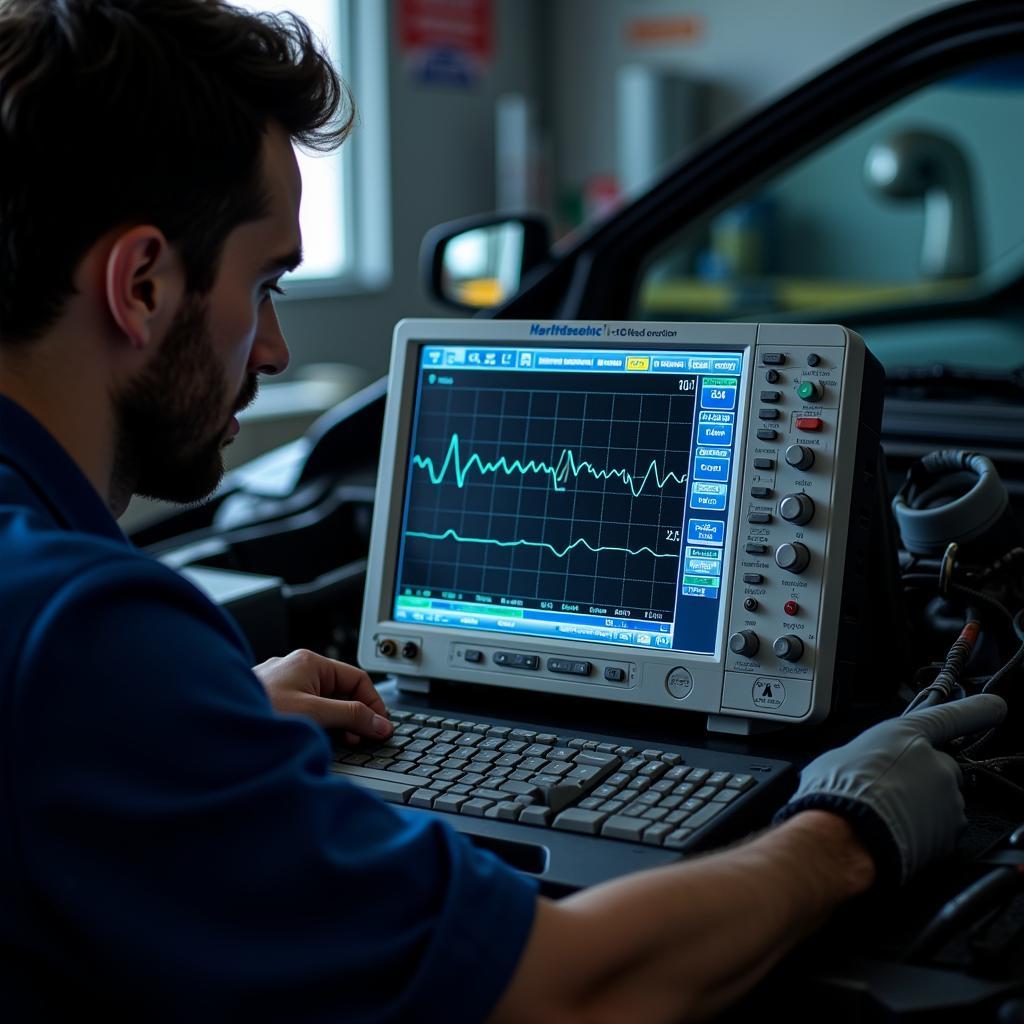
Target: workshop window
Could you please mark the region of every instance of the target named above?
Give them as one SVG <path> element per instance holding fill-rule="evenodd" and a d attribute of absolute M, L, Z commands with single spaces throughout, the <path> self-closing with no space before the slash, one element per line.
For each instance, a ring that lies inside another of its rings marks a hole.
<path fill-rule="evenodd" d="M 289 297 L 334 294 L 384 285 L 390 273 L 390 229 L 387 192 L 386 87 L 387 77 L 386 6 L 377 0 L 245 0 L 245 8 L 276 13 L 291 11 L 306 21 L 325 47 L 333 63 L 352 90 L 358 113 L 357 128 L 341 148 L 326 154 L 296 150 L 304 187 L 300 215 L 304 257 L 303 264 L 283 281 Z"/>

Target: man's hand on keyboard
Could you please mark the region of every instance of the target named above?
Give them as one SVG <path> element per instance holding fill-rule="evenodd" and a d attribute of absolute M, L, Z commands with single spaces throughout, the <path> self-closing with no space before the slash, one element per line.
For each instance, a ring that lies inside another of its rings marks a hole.
<path fill-rule="evenodd" d="M 345 741 L 350 744 L 358 743 L 361 736 L 379 740 L 389 737 L 393 731 L 385 705 L 365 672 L 355 667 L 316 654 L 307 650 L 297 650 L 282 658 L 272 658 L 254 667 L 254 671 L 264 686 L 276 712 L 307 716 L 325 728 L 345 729 Z"/>
<path fill-rule="evenodd" d="M 821 755 L 803 770 L 796 794 L 775 818 L 780 821 L 808 808 L 835 812 L 850 822 L 875 860 L 880 873 L 904 881 L 920 867 L 952 852 L 957 834 L 966 823 L 963 799 L 959 790 L 961 772 L 952 757 L 934 748 L 958 737 L 986 730 L 998 724 L 1006 714 L 1006 702 L 993 694 L 980 694 L 879 723 L 846 745 Z"/>

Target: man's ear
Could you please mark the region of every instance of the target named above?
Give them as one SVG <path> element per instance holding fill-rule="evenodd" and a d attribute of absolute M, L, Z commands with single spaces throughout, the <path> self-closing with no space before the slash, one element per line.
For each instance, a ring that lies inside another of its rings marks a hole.
<path fill-rule="evenodd" d="M 116 237 L 107 256 L 105 277 L 106 299 L 111 316 L 133 348 L 142 348 L 149 345 L 153 336 L 169 323 L 180 302 L 183 292 L 183 278 L 179 258 L 159 229 L 151 225 L 139 225 L 125 231 Z"/>

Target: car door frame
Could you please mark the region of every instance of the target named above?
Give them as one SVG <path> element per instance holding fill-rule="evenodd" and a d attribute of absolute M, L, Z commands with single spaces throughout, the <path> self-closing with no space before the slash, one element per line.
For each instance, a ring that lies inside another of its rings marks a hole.
<path fill-rule="evenodd" d="M 943 9 L 912 22 L 871 43 L 750 116 L 670 171 L 649 191 L 613 215 L 585 231 L 565 249 L 558 251 L 527 277 L 518 293 L 502 305 L 482 315 L 503 318 L 626 319 L 646 260 L 658 246 L 695 221 L 811 153 L 867 117 L 921 87 L 976 62 L 1024 52 L 1024 2 L 973 2 Z M 886 321 L 948 315 L 968 304 L 976 313 L 982 304 L 1000 304 L 1004 289 L 984 298 L 857 313 L 858 323 L 870 323 L 879 315 Z M 800 319 L 792 311 L 786 319 Z"/>

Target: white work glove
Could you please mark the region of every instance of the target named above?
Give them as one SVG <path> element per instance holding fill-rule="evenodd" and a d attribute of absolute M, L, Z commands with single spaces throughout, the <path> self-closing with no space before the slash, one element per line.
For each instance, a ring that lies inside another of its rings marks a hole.
<path fill-rule="evenodd" d="M 1003 699 L 993 694 L 981 694 L 927 708 L 873 726 L 846 745 L 827 752 L 803 768 L 798 788 L 790 802 L 774 816 L 777 823 L 803 810 L 816 809 L 837 813 L 848 821 L 875 860 L 879 878 L 906 881 L 918 868 L 953 852 L 957 835 L 966 824 L 960 770 L 954 759 L 934 746 L 994 727 L 1004 718 L 1007 708 Z"/>

